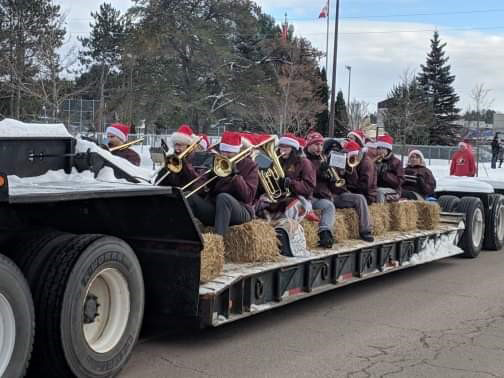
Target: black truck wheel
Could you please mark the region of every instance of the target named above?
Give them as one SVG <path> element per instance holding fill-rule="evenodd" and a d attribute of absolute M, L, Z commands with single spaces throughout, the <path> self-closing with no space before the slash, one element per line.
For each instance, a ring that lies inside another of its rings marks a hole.
<path fill-rule="evenodd" d="M 490 250 L 500 250 L 504 245 L 504 196 L 497 194 L 488 195 L 489 207 L 486 219 L 486 224 L 484 244 L 484 248 Z"/>
<path fill-rule="evenodd" d="M 33 339 L 34 335 L 35 317 L 32 299 L 29 288 L 21 272 L 15 264 L 8 258 L 0 254 L 0 377 L 24 377 L 32 351 Z"/>
<path fill-rule="evenodd" d="M 482 201 L 476 197 L 462 197 L 455 211 L 466 214 L 465 229 L 461 239 L 459 245 L 464 251 L 463 257 L 476 258 L 480 253 L 482 248 L 485 231 L 485 215 Z"/>
<path fill-rule="evenodd" d="M 456 208 L 460 201 L 461 200 L 457 197 L 452 195 L 443 195 L 438 199 L 438 203 L 440 207 L 443 212 L 454 212 Z"/>
<path fill-rule="evenodd" d="M 80 235 L 60 242 L 48 256 L 43 270 L 37 282 L 37 294 L 34 298 L 37 310 L 37 322 L 42 325 L 35 340 L 33 367 L 33 374 L 42 371 L 48 376 L 55 377 L 77 376 L 82 377 L 104 377 L 115 376 L 126 363 L 138 338 L 142 322 L 144 306 L 144 289 L 141 268 L 136 255 L 128 244 L 117 238 L 99 235 Z"/>

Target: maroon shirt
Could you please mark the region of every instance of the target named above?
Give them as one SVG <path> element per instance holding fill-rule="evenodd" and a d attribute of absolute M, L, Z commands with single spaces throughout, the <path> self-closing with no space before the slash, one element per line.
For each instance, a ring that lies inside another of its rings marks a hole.
<path fill-rule="evenodd" d="M 427 168 L 421 165 L 412 167 L 408 166 L 405 170 L 406 175 L 416 176 L 420 179 L 415 183 L 409 181 L 405 181 L 402 185 L 402 189 L 408 191 L 413 191 L 418 193 L 425 197 L 433 195 L 436 187 L 436 181 L 431 171 Z"/>
<path fill-rule="evenodd" d="M 255 198 L 259 182 L 258 168 L 255 162 L 248 156 L 236 164 L 239 174 L 222 178 L 218 178 L 211 184 L 210 195 L 215 196 L 220 193 L 229 193 L 247 208 L 252 215 L 254 215 L 253 203 Z"/>
<path fill-rule="evenodd" d="M 123 158 L 127 160 L 131 163 L 137 166 L 140 166 L 140 156 L 133 150 L 129 148 L 125 148 L 127 149 L 118 150 L 111 152 L 114 155 Z"/>
<path fill-rule="evenodd" d="M 347 191 L 344 187 L 338 187 L 333 183 L 331 183 L 329 179 L 320 169 L 322 161 L 321 157 L 316 155 L 311 154 L 306 151 L 306 156 L 311 163 L 314 171 L 316 172 L 316 185 L 313 194 L 313 198 L 333 200 L 334 195 L 340 194 Z"/>
<path fill-rule="evenodd" d="M 295 157 L 297 158 L 284 159 L 280 159 L 285 175 L 291 180 L 289 188 L 294 195 L 299 195 L 309 199 L 313 194 L 316 184 L 316 172 L 308 159 L 304 157 Z"/>
<path fill-rule="evenodd" d="M 347 187 L 351 192 L 361 194 L 365 196 L 368 204 L 375 203 L 377 200 L 377 175 L 376 166 L 373 160 L 365 154 L 359 165 L 350 172 L 347 170 L 345 176 Z"/>
<path fill-rule="evenodd" d="M 159 185 L 164 186 L 182 187 L 191 181 L 195 179 L 198 175 L 191 163 L 186 160 L 183 163 L 183 169 L 178 173 L 170 173 L 161 181 Z M 162 177 L 166 172 L 166 168 L 163 168 L 158 175 L 158 178 Z"/>
<path fill-rule="evenodd" d="M 399 192 L 400 195 L 401 186 L 404 180 L 404 171 L 402 165 L 401 160 L 396 157 L 392 154 L 389 155 L 391 156 L 385 159 L 377 166 L 378 172 L 378 187 L 384 187 L 391 188 Z"/>

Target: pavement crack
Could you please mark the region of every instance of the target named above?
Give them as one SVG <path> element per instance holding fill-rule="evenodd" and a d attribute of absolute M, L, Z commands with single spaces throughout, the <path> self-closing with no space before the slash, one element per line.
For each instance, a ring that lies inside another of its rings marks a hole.
<path fill-rule="evenodd" d="M 160 359 L 177 368 L 194 372 L 207 377 L 212 377 L 212 375 L 203 370 L 198 369 L 186 366 L 178 363 L 165 357 L 160 357 Z"/>

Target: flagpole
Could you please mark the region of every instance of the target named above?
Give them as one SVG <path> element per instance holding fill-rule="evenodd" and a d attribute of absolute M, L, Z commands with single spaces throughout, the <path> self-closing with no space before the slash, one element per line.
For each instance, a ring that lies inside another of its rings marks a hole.
<path fill-rule="evenodd" d="M 335 28 L 334 43 L 333 62 L 332 79 L 330 111 L 329 133 L 329 137 L 334 137 L 335 123 L 335 109 L 336 81 L 337 63 L 338 41 L 339 14 L 340 0 L 336 0 L 336 7 Z"/>
<path fill-rule="evenodd" d="M 326 76 L 328 73 L 328 62 L 329 50 L 328 52 L 329 44 L 329 38 L 330 18 L 330 0 L 327 0 L 327 22 L 326 41 L 326 63 L 325 67 L 326 71 Z"/>

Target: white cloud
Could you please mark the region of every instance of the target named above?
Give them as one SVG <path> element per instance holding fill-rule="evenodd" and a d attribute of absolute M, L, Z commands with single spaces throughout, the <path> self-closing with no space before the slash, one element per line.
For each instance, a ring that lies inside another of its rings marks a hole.
<path fill-rule="evenodd" d="M 364 100 L 374 105 L 385 97 L 387 93 L 406 69 L 418 71 L 421 64 L 425 64 L 426 55 L 430 49 L 430 39 L 435 26 L 420 23 L 358 21 L 343 20 L 340 24 L 340 32 L 338 56 L 337 88 L 344 89 L 345 97 L 348 84 L 348 73 L 343 66 L 352 65 L 352 80 L 351 97 Z M 459 31 L 439 28 L 442 41 L 447 43 L 445 50 L 452 66 L 452 74 L 456 75 L 454 86 L 461 99 L 459 106 L 464 110 L 472 105 L 470 94 L 472 88 L 479 83 L 484 83 L 486 87 L 492 89 L 489 97 L 494 98 L 493 108 L 504 112 L 504 76 L 500 74 L 504 55 L 504 35 L 491 35 L 476 31 Z M 307 37 L 319 50 L 325 51 L 326 41 L 326 23 L 321 21 L 293 21 L 297 35 Z M 331 72 L 332 59 L 333 29 L 330 34 L 329 68 Z M 326 64 L 324 59 L 320 64 Z"/>

